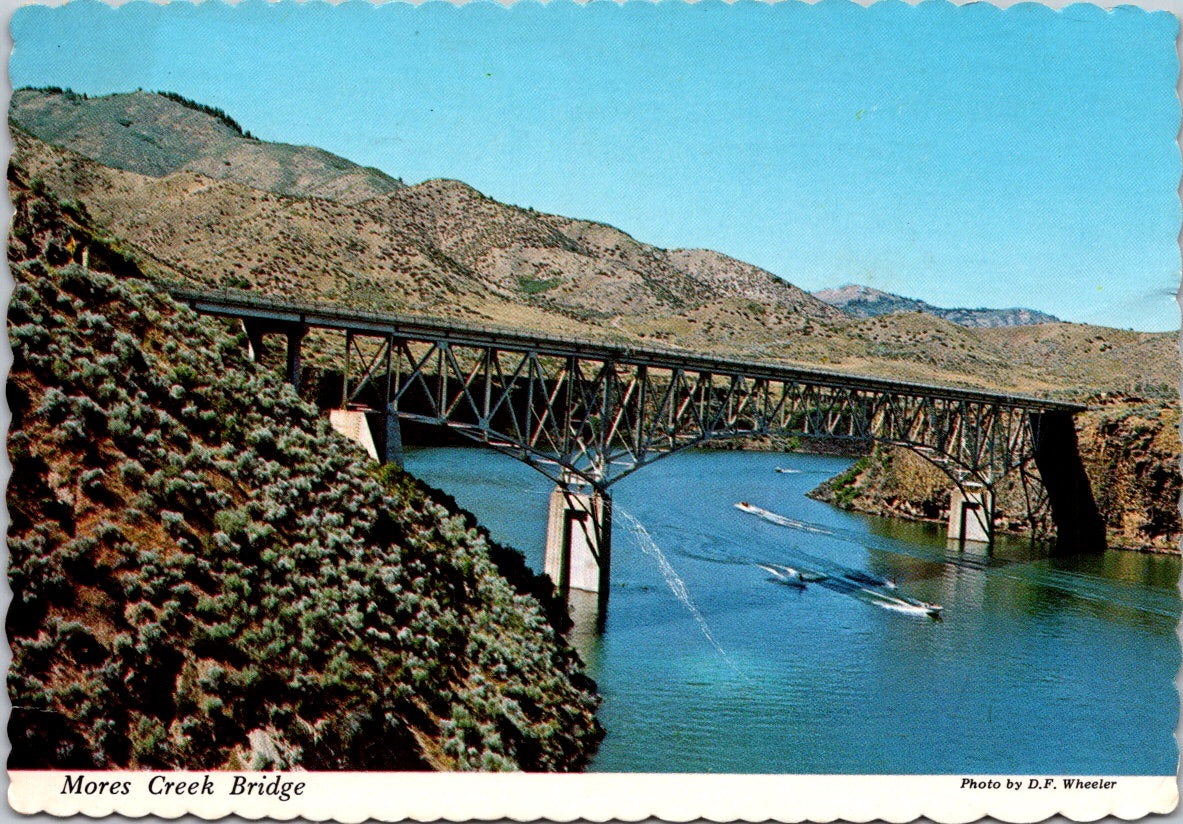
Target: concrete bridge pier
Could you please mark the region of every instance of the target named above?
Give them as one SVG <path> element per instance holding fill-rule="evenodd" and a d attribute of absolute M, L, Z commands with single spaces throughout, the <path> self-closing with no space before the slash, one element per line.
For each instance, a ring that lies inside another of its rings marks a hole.
<path fill-rule="evenodd" d="M 256 363 L 260 362 L 264 349 L 264 337 L 268 334 L 284 334 L 286 338 L 286 380 L 298 394 L 301 368 L 301 351 L 302 341 L 307 332 L 307 326 L 302 323 L 275 321 L 269 322 L 243 317 L 242 324 L 248 339 L 248 351 L 250 359 Z"/>
<path fill-rule="evenodd" d="M 572 592 L 596 594 L 596 626 L 602 630 L 606 615 L 610 586 L 612 501 L 609 493 L 575 482 L 557 485 L 550 495 L 547 537 L 544 565 L 547 573 L 570 609 L 576 601 L 581 604 L 588 600 L 581 595 L 573 597 Z"/>
<path fill-rule="evenodd" d="M 947 538 L 962 547 L 967 542 L 989 544 L 993 541 L 994 494 L 992 490 L 984 484 L 975 482 L 964 482 L 951 489 L 947 528 Z"/>
<path fill-rule="evenodd" d="M 261 362 L 264 349 L 264 337 L 265 331 L 262 324 L 248 319 L 242 319 L 241 323 L 248 340 L 248 356 L 252 362 L 257 363 Z"/>
<path fill-rule="evenodd" d="M 337 432 L 361 445 L 372 459 L 381 464 L 392 463 L 402 467 L 403 459 L 401 429 L 397 413 L 390 409 L 378 412 L 349 409 L 331 409 L 329 413 L 330 423 Z"/>
<path fill-rule="evenodd" d="M 286 349 L 286 379 L 298 395 L 300 387 L 301 355 L 301 347 L 303 338 L 307 332 L 307 328 L 302 325 L 292 325 L 283 330 L 287 338 Z"/>

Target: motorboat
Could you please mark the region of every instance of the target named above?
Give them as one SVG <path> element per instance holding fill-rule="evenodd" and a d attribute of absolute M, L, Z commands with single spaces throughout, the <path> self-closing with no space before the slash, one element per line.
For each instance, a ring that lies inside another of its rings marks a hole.
<path fill-rule="evenodd" d="M 756 564 L 762 569 L 770 573 L 774 576 L 773 581 L 783 585 L 803 588 L 807 585 L 800 572 L 792 568 L 780 565 L 772 566 L 774 565 Z"/>

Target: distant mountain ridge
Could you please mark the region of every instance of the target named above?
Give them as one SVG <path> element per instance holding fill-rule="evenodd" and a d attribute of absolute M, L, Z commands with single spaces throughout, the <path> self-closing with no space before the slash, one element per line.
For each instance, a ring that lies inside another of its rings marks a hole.
<path fill-rule="evenodd" d="M 844 286 L 812 292 L 813 296 L 856 317 L 867 318 L 900 312 L 921 312 L 948 320 L 962 326 L 980 328 L 1022 326 L 1061 322 L 1059 318 L 1033 309 L 1021 308 L 990 309 L 986 308 L 941 308 L 920 300 L 881 291 L 864 285 L 849 284 Z"/>
<path fill-rule="evenodd" d="M 159 178 L 178 171 L 193 171 L 212 178 L 239 182 L 251 187 L 291 196 L 310 196 L 350 203 L 358 202 L 405 188 L 404 183 L 376 169 L 364 167 L 319 148 L 266 142 L 254 139 L 225 113 L 172 93 L 137 92 L 89 97 L 66 89 L 15 89 L 10 105 L 9 118 L 27 132 L 48 143 L 66 148 L 110 167 Z"/>

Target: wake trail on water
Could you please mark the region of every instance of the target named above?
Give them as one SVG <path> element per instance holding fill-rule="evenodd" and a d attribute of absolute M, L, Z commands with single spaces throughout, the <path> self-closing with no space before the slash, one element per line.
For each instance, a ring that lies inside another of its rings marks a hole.
<path fill-rule="evenodd" d="M 867 599 L 869 603 L 884 609 L 911 615 L 928 617 L 930 614 L 929 608 L 917 603 L 911 603 L 898 599 L 881 600 L 877 599 Z"/>
<path fill-rule="evenodd" d="M 824 535 L 838 538 L 838 534 L 833 530 L 815 523 L 795 519 L 753 506 L 752 511 L 760 517 L 772 523 L 805 532 Z"/>
<path fill-rule="evenodd" d="M 937 617 L 942 608 L 911 597 L 899 591 L 894 581 L 828 560 L 795 548 L 792 552 L 795 568 L 778 563 L 754 559 L 750 563 L 773 574 L 776 583 L 803 588 L 810 582 L 840 594 L 847 595 L 871 605 L 892 611 L 916 616 Z M 834 531 L 815 524 L 811 524 L 743 502 L 736 505 L 740 510 L 779 525 L 810 533 L 836 537 Z"/>
<path fill-rule="evenodd" d="M 712 646 L 736 672 L 743 674 L 714 636 L 708 624 L 694 603 L 685 584 L 643 524 L 629 512 L 616 505 L 613 512 L 623 517 L 632 533 L 637 544 L 644 554 L 655 560 L 669 589 L 693 617 L 705 637 Z"/>
<path fill-rule="evenodd" d="M 839 594 L 846 595 L 880 608 L 911 615 L 929 617 L 940 611 L 939 607 L 917 600 L 899 592 L 894 582 L 834 564 L 819 565 L 814 569 L 792 567 L 774 563 L 751 562 L 756 566 L 772 574 L 771 581 L 804 590 L 808 584 L 816 584 Z M 823 566 L 830 571 L 821 572 Z"/>
<path fill-rule="evenodd" d="M 1147 589 L 1126 583 L 1087 574 L 1042 568 L 1037 566 L 987 557 L 969 558 L 942 553 L 938 556 L 920 551 L 909 551 L 896 542 L 839 528 L 832 529 L 752 506 L 748 511 L 768 522 L 800 532 L 815 534 L 893 554 L 975 569 L 1003 578 L 1041 586 L 1100 604 L 1113 604 L 1137 611 L 1174 620 L 1178 614 L 1176 596 L 1171 592 Z M 795 554 L 826 566 L 839 566 L 796 549 Z M 1022 570 L 1006 568 L 1020 566 Z"/>

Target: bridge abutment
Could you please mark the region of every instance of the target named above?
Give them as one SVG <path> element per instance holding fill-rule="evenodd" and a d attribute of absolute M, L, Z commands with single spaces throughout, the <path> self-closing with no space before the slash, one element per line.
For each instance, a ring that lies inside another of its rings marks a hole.
<path fill-rule="evenodd" d="M 330 409 L 329 414 L 330 424 L 336 432 L 360 445 L 373 460 L 378 461 L 379 457 L 377 446 L 374 441 L 370 427 L 364 412 L 345 409 Z"/>
<path fill-rule="evenodd" d="M 572 591 L 596 594 L 598 621 L 602 622 L 606 613 L 610 584 L 612 502 L 610 495 L 600 491 L 586 491 L 575 484 L 560 484 L 551 492 L 544 564 L 546 573 L 558 589 L 561 597 L 570 604 Z"/>

